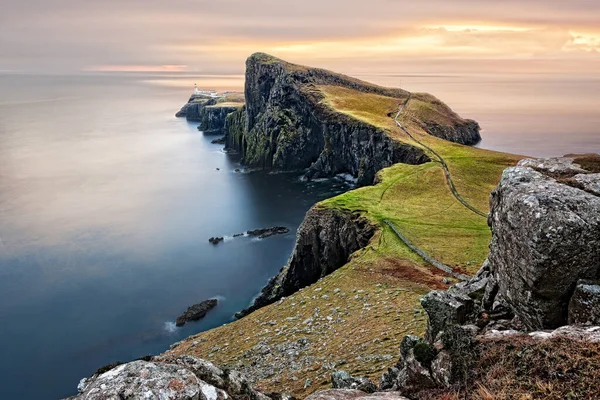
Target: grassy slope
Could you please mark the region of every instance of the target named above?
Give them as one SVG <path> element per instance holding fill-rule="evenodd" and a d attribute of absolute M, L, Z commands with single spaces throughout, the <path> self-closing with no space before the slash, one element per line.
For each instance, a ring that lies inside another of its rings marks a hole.
<path fill-rule="evenodd" d="M 359 211 L 381 227 L 367 248 L 355 253 L 348 264 L 316 284 L 272 305 L 259 310 L 244 319 L 190 338 L 171 352 L 178 354 L 192 354 L 251 373 L 274 367 L 274 376 L 260 378 L 257 385 L 264 390 L 287 391 L 301 397 L 320 388 L 329 387 L 329 376 L 334 368 L 345 369 L 353 374 L 368 376 L 376 380 L 397 359 L 400 340 L 407 334 L 423 334 L 427 320 L 419 304 L 420 297 L 432 289 L 444 288 L 442 273 L 428 265 L 412 252 L 381 221 L 391 219 L 414 243 L 441 261 L 469 273 L 474 273 L 486 257 L 490 234 L 486 220 L 465 208 L 449 192 L 442 169 L 438 163 L 431 162 L 420 166 L 398 164 L 379 172 L 379 184 L 354 190 L 323 202 L 319 206 Z M 446 159 L 459 192 L 478 209 L 487 210 L 489 194 L 496 185 L 504 168 L 515 163 L 520 157 L 457 145 L 429 136 L 413 121 L 413 117 L 441 120 L 456 118 L 423 94 L 410 101 L 401 121 L 413 134 L 440 153 Z M 406 99 L 358 92 L 340 87 L 323 86 L 315 88 L 323 94 L 323 103 L 340 112 L 382 128 L 399 141 L 416 144 L 394 124 L 392 117 Z M 288 346 L 300 339 L 307 339 L 308 344 L 292 355 L 277 350 L 277 345 Z M 262 343 L 269 345 L 270 352 L 258 352 L 256 346 Z M 305 389 L 306 379 L 313 382 Z"/>

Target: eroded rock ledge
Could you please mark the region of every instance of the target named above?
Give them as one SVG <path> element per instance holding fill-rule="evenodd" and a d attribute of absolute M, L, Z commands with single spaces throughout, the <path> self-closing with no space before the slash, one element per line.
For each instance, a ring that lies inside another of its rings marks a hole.
<path fill-rule="evenodd" d="M 270 280 L 250 307 L 236 315 L 239 318 L 276 301 L 314 283 L 347 263 L 352 253 L 366 246 L 377 228 L 366 219 L 356 214 L 322 207 L 315 205 L 307 214 L 298 231 L 295 246 L 287 266 L 282 269 L 278 275 Z"/>

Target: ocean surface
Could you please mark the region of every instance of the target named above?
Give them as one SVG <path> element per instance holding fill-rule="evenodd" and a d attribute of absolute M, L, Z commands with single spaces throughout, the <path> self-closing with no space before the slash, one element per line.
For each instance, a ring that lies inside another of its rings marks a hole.
<path fill-rule="evenodd" d="M 265 283 L 285 264 L 293 246 L 295 232 L 304 215 L 315 202 L 346 190 L 346 185 L 333 181 L 305 184 L 294 174 L 269 174 L 253 171 L 234 172 L 240 167 L 235 157 L 224 152 L 192 124 L 173 116 L 189 95 L 193 84 L 222 90 L 241 89 L 242 76 L 128 75 L 37 76 L 0 74 L 0 390 L 3 399 L 54 399 L 75 394 L 78 381 L 101 366 L 118 360 L 124 361 L 164 351 L 169 345 L 190 335 L 229 322 L 233 314 L 246 306 Z M 483 127 L 481 147 L 527 155 L 554 156 L 572 152 L 600 152 L 600 79 L 547 76 L 470 77 L 450 76 L 386 76 L 360 77 L 381 84 L 434 93 L 464 116 L 478 120 Z M 215 296 L 221 302 L 204 320 L 175 329 L 174 319 L 192 304 Z M 278 225 L 288 226 L 291 233 L 262 240 L 230 237 L 237 232 Z M 208 244 L 208 237 L 226 235 L 226 242 L 216 246 Z"/>

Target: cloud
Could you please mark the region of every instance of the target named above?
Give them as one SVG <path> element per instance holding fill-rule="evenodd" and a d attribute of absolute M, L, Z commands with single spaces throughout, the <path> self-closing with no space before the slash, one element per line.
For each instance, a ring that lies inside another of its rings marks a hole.
<path fill-rule="evenodd" d="M 0 0 L 4 2 L 0 19 L 0 70 L 26 70 L 77 71 L 110 66 L 114 68 L 160 68 L 164 65 L 188 65 L 187 71 L 207 73 L 240 73 L 246 56 L 256 51 L 265 51 L 300 62 L 336 67 L 343 62 L 349 69 L 361 69 L 381 65 L 406 65 L 409 60 L 462 59 L 465 65 L 473 60 L 550 58 L 565 60 L 598 56 L 597 16 L 600 12 L 600 2 L 593 0 L 546 0 L 487 2 L 471 0 L 422 0 L 418 2 L 394 0 L 305 0 L 298 2 L 267 0 L 171 0 L 112 0 L 94 1 L 72 0 L 34 0 L 22 1 Z"/>

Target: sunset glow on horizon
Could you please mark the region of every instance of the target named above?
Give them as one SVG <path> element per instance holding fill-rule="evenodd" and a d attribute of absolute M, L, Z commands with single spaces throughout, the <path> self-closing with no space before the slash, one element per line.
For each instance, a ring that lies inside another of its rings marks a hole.
<path fill-rule="evenodd" d="M 179 0 L 172 2 L 149 0 L 144 2 L 108 0 L 101 3 L 62 0 L 50 5 L 47 1 L 33 0 L 37 6 L 16 4 L 3 6 L 0 29 L 3 45 L 0 70 L 68 72 L 89 71 L 112 72 L 160 72 L 208 74 L 238 74 L 244 71 L 244 60 L 256 51 L 266 52 L 293 62 L 340 69 L 349 73 L 373 72 L 380 73 L 436 73 L 461 71 L 477 73 L 494 72 L 496 62 L 502 62 L 504 71 L 522 71 L 594 73 L 600 64 L 600 29 L 594 16 L 600 15 L 600 1 L 578 0 L 569 2 L 536 0 L 525 3 L 512 0 L 496 3 L 462 0 L 456 1 L 428 0 L 417 3 L 404 1 L 373 0 L 369 3 L 337 0 L 324 1 L 308 0 L 300 4 L 285 4 L 272 0 L 255 0 L 251 3 L 231 1 L 218 2 Z"/>

